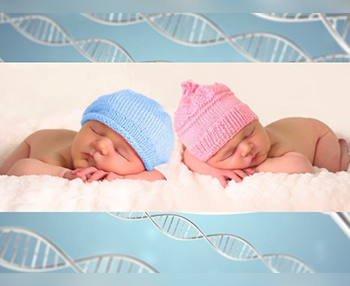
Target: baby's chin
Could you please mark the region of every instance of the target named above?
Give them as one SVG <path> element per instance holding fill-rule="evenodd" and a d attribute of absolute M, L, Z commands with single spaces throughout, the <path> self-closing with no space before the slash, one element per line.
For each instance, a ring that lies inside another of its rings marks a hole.
<path fill-rule="evenodd" d="M 250 167 L 250 168 L 254 168 L 257 167 L 263 163 L 267 158 L 268 157 L 264 156 L 260 155 L 257 159 L 253 161 Z"/>
<path fill-rule="evenodd" d="M 87 168 L 92 166 L 93 165 L 89 163 L 87 159 L 78 159 L 73 162 L 73 165 L 75 169 L 82 169 Z"/>

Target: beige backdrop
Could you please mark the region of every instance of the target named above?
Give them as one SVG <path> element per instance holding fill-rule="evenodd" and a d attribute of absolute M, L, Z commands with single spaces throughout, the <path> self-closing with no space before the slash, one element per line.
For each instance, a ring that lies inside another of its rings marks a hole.
<path fill-rule="evenodd" d="M 157 100 L 163 104 L 167 110 L 172 111 L 176 108 L 181 96 L 181 90 L 180 83 L 188 79 L 192 79 L 196 82 L 206 84 L 217 82 L 225 83 L 260 116 L 261 121 L 265 124 L 281 117 L 294 116 L 303 116 L 314 117 L 325 121 L 330 124 L 348 121 L 350 105 L 349 87 L 350 65 L 346 64 L 315 63 L 299 64 L 207 63 L 142 63 L 134 64 L 48 63 L 20 63 L 16 64 L 2 63 L 0 67 L 0 118 L 7 120 L 21 120 L 44 115 L 53 111 L 72 108 L 84 108 L 98 96 L 126 88 L 133 89 Z"/>

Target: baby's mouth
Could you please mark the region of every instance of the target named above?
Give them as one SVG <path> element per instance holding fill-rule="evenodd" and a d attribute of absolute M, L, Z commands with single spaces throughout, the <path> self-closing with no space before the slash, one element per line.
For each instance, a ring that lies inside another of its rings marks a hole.
<path fill-rule="evenodd" d="M 259 152 L 255 154 L 252 158 L 251 163 L 255 162 L 259 155 Z"/>
<path fill-rule="evenodd" d="M 85 158 L 88 162 L 90 166 L 95 166 L 95 163 L 94 159 L 93 154 L 89 153 L 85 153 L 84 151 L 83 155 L 87 158 Z"/>
<path fill-rule="evenodd" d="M 86 157 L 88 159 L 93 158 L 93 156 L 89 153 L 84 152 L 83 154 L 85 158 Z"/>

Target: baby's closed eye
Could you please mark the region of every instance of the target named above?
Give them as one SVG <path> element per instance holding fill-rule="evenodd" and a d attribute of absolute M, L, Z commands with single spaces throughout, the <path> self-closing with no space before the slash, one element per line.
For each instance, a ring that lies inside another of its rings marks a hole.
<path fill-rule="evenodd" d="M 95 128 L 94 129 L 91 125 L 90 128 L 93 132 L 94 133 L 97 135 L 102 136 L 103 136 L 102 132 L 101 132 Z"/>
<path fill-rule="evenodd" d="M 247 138 L 251 137 L 254 133 L 255 129 L 255 126 L 250 133 L 248 133 L 250 134 L 246 136 Z"/>
<path fill-rule="evenodd" d="M 231 157 L 235 154 L 236 150 L 236 148 L 232 149 L 231 149 L 226 152 L 222 157 L 222 160 L 220 161 L 223 161 L 230 158 Z"/>
<path fill-rule="evenodd" d="M 123 157 L 125 159 L 129 161 L 129 157 L 128 152 L 124 149 L 120 147 L 118 147 L 118 146 L 114 148 L 116 153 Z"/>

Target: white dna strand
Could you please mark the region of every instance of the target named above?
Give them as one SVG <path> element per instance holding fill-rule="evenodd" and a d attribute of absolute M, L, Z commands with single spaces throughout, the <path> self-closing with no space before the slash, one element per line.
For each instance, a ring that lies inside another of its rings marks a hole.
<path fill-rule="evenodd" d="M 285 22 L 286 21 L 293 22 L 298 21 L 298 22 L 302 21 L 306 22 L 307 21 L 315 21 L 319 20 L 319 13 L 251 13 L 262 18 L 272 20 Z"/>
<path fill-rule="evenodd" d="M 254 62 L 307 62 L 314 61 L 312 57 L 302 50 L 299 46 L 283 36 L 272 33 L 262 32 L 255 32 L 245 33 L 233 36 L 228 35 L 217 25 L 212 21 L 203 15 L 192 13 L 159 13 L 155 14 L 135 13 L 82 13 L 82 15 L 97 22 L 109 25 L 122 25 L 139 23 L 142 19 L 162 35 L 178 43 L 191 46 L 202 46 L 218 44 L 225 42 L 229 44 L 246 58 Z"/>
<path fill-rule="evenodd" d="M 0 266 L 16 271 L 29 272 L 40 272 L 53 271 L 68 268 L 70 268 L 79 273 L 157 273 L 158 271 L 146 263 L 136 258 L 127 255 L 119 254 L 106 254 L 91 256 L 75 260 L 71 259 L 67 254 L 51 241 L 42 235 L 32 230 L 16 227 L 0 227 Z"/>
<path fill-rule="evenodd" d="M 350 62 L 350 54 L 327 54 L 329 55 L 325 55 L 314 57 L 314 61 L 317 62 Z"/>
<path fill-rule="evenodd" d="M 118 44 L 110 40 L 101 38 L 87 38 L 75 40 L 55 21 L 47 17 L 40 15 L 30 15 L 18 17 L 11 17 L 5 13 L 0 13 L 0 24 L 6 24 L 8 23 L 21 34 L 30 40 L 40 44 L 52 46 L 62 46 L 71 45 L 87 59 L 94 62 L 135 62 L 132 56 L 122 47 Z"/>
<path fill-rule="evenodd" d="M 81 14 L 90 19 L 103 24 L 116 25 L 127 25 L 142 22 L 144 22 L 144 17 L 143 19 L 142 13 L 81 13 Z M 152 17 L 156 17 L 162 14 L 160 13 L 154 13 L 149 15 Z"/>
<path fill-rule="evenodd" d="M 338 225 L 340 228 L 350 240 L 350 212 L 335 212 L 333 213 L 329 213 L 329 214 Z"/>
<path fill-rule="evenodd" d="M 205 239 L 213 249 L 223 256 L 231 260 L 244 261 L 260 259 L 273 273 L 314 273 L 314 270 L 304 262 L 297 258 L 289 255 L 281 254 L 261 254 L 257 249 L 244 239 L 235 235 L 229 234 L 211 234 L 207 235 L 200 230 L 192 221 L 182 216 L 175 214 L 150 214 L 146 212 L 141 213 L 137 212 L 113 212 L 108 214 L 120 219 L 133 220 L 149 219 L 161 232 L 174 239 L 186 241 L 192 240 Z"/>
<path fill-rule="evenodd" d="M 292 22 L 305 21 L 321 21 L 325 26 L 329 32 L 339 45 L 349 56 L 350 54 L 350 13 L 253 13 L 256 15 L 263 18 L 276 21 L 288 21 Z"/>

